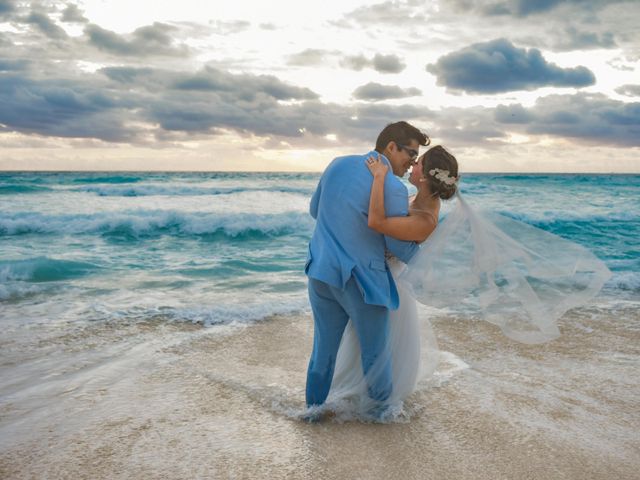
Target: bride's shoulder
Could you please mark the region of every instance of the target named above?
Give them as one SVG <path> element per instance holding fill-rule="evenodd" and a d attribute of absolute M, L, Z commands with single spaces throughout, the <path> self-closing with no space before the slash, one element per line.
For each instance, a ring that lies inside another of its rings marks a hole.
<path fill-rule="evenodd" d="M 421 217 L 423 220 L 431 222 L 438 223 L 439 213 L 439 208 L 433 209 L 419 209 L 412 205 L 410 207 L 410 214 L 417 217 Z"/>

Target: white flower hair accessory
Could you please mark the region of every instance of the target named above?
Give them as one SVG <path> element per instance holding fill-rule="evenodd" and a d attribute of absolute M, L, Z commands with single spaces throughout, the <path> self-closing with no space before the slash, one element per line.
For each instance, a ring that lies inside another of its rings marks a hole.
<path fill-rule="evenodd" d="M 452 185 L 456 183 L 459 177 L 450 176 L 450 171 L 437 168 L 433 169 L 429 170 L 429 174 L 439 180 L 448 185 Z"/>

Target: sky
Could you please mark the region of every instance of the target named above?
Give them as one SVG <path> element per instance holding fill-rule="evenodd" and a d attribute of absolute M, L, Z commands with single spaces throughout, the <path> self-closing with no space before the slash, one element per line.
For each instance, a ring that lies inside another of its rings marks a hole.
<path fill-rule="evenodd" d="M 0 170 L 320 171 L 336 156 L 371 151 L 380 130 L 389 123 L 404 119 L 428 134 L 433 145 L 442 144 L 457 157 L 463 172 L 589 172 L 640 173 L 640 0 L 443 0 L 439 1 L 395 0 L 379 2 L 350 0 L 282 1 L 53 1 L 27 2 L 0 0 Z"/>

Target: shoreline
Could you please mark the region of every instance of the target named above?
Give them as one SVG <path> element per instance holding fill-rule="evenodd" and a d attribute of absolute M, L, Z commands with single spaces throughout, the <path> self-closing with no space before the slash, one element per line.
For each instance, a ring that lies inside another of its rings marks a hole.
<path fill-rule="evenodd" d="M 305 371 L 312 340 L 312 322 L 308 316 L 273 317 L 252 325 L 203 328 L 197 325 L 157 322 L 88 326 L 72 333 L 53 329 L 38 340 L 39 350 L 24 356 L 12 369 L 3 342 L 2 371 L 32 374 L 24 386 L 6 376 L 0 396 L 0 475 L 3 479 L 48 478 L 134 479 L 139 478 L 272 478 L 545 479 L 550 478 L 633 479 L 640 467 L 640 429 L 638 367 L 640 332 L 630 319 L 623 321 L 594 307 L 567 314 L 561 323 L 562 337 L 542 346 L 519 345 L 506 339 L 491 324 L 438 316 L 431 319 L 442 352 L 469 365 L 415 393 L 406 400 L 407 419 L 401 423 L 379 424 L 325 422 L 311 426 L 295 419 L 295 412 L 303 408 Z"/>

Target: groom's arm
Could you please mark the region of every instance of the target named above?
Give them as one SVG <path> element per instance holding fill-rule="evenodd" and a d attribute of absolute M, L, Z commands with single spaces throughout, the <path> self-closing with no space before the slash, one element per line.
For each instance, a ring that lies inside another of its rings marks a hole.
<path fill-rule="evenodd" d="M 408 216 L 408 192 L 402 184 L 402 188 L 395 189 L 389 196 L 385 195 L 385 207 L 386 215 L 390 217 L 395 216 Z M 414 242 L 399 240 L 385 235 L 385 241 L 387 249 L 395 256 L 405 263 L 407 263 L 419 249 L 418 244 Z"/>

